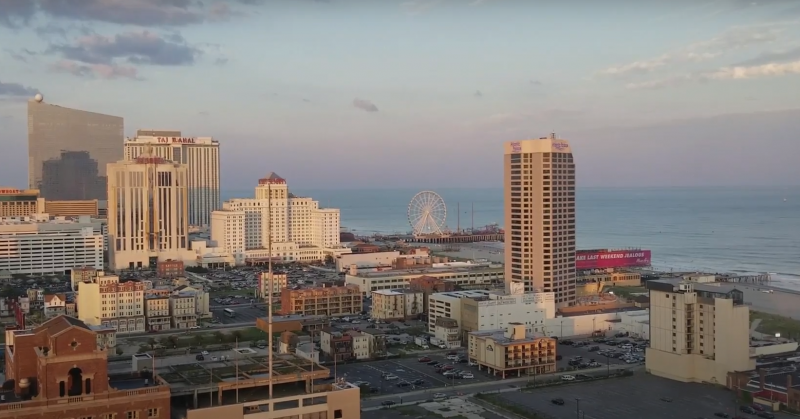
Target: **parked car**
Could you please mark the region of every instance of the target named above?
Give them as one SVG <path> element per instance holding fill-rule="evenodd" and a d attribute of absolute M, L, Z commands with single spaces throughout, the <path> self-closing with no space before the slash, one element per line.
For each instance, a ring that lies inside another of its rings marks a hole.
<path fill-rule="evenodd" d="M 575 377 L 571 375 L 562 375 L 561 378 L 562 381 L 574 381 L 575 379 Z"/>
<path fill-rule="evenodd" d="M 387 400 L 380 403 L 384 406 L 391 406 L 397 403 L 394 403 L 396 402 L 389 400 Z"/>
<path fill-rule="evenodd" d="M 744 413 L 749 414 L 755 414 L 756 412 L 757 411 L 750 406 L 740 406 L 739 410 Z"/>
<path fill-rule="evenodd" d="M 552 404 L 563 406 L 565 403 L 564 399 L 562 398 L 555 398 L 551 400 Z"/>

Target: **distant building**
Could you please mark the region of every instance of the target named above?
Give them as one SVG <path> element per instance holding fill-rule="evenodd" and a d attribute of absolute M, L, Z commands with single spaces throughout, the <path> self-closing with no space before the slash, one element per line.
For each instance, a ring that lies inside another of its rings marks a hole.
<path fill-rule="evenodd" d="M 41 197 L 50 200 L 106 200 L 107 184 L 106 165 L 122 158 L 123 118 L 78 110 L 30 100 L 28 106 L 29 188 L 41 190 Z"/>
<path fill-rule="evenodd" d="M 117 275 L 108 275 L 101 271 L 96 271 L 94 275 L 88 274 L 81 276 L 77 294 L 77 304 L 78 316 L 80 320 L 90 325 L 112 328 L 121 333 L 145 332 L 145 321 L 144 284 L 134 280 L 121 282 Z"/>
<path fill-rule="evenodd" d="M 113 375 L 109 373 L 106 346 L 98 346 L 98 333 L 79 320 L 64 315 L 49 320 L 32 330 L 21 330 L 7 333 L 5 357 L 5 374 L 10 390 L 3 392 L 3 403 L 0 409 L 0 419 L 30 419 L 63 417 L 76 418 L 140 418 L 170 418 L 170 388 L 150 371 L 132 374 Z"/>
<path fill-rule="evenodd" d="M 135 137 L 126 139 L 124 143 L 124 149 L 125 159 L 132 160 L 150 151 L 157 156 L 187 167 L 188 222 L 191 226 L 209 226 L 211 222 L 211 212 L 220 208 L 220 149 L 219 142 L 210 137 L 183 137 L 180 131 L 138 130 Z"/>
<path fill-rule="evenodd" d="M 39 190 L 21 190 L 9 187 L 0 187 L 0 217 L 24 217 L 45 212 L 45 200 L 39 197 Z"/>
<path fill-rule="evenodd" d="M 371 316 L 373 319 L 388 320 L 402 320 L 416 318 L 423 313 L 425 293 L 408 289 L 395 289 L 393 290 L 380 290 L 372 292 Z"/>
<path fill-rule="evenodd" d="M 556 361 L 556 340 L 545 336 L 526 333 L 525 325 L 511 323 L 504 329 L 473 332 L 469 333 L 468 355 L 469 359 L 477 363 L 480 370 L 486 370 L 490 374 L 505 377 L 518 377 L 524 375 L 548 374 L 557 372 Z"/>
<path fill-rule="evenodd" d="M 281 306 L 280 313 L 284 315 L 325 316 L 342 316 L 358 314 L 363 310 L 363 301 L 357 287 L 347 285 L 342 287 L 318 287 L 294 290 L 287 288 L 281 290 Z"/>
<path fill-rule="evenodd" d="M 576 303 L 575 228 L 575 166 L 570 145 L 566 140 L 556 138 L 555 133 L 545 138 L 507 142 L 504 146 L 505 243 L 505 280 L 508 285 L 513 281 L 524 281 L 526 292 L 554 292 L 557 307 L 571 306 Z"/>
<path fill-rule="evenodd" d="M 646 369 L 651 374 L 683 382 L 726 383 L 729 372 L 754 370 L 756 361 L 750 352 L 750 311 L 744 300 L 743 292 L 736 289 L 728 291 L 714 284 L 704 284 L 681 280 L 664 279 L 647 281 L 650 297 L 650 344 L 646 351 Z"/>

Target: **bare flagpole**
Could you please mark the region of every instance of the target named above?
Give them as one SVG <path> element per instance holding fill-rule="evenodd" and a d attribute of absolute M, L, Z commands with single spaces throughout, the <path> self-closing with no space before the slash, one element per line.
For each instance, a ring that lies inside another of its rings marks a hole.
<path fill-rule="evenodd" d="M 272 204 L 271 183 L 268 183 L 268 257 L 269 255 L 268 264 L 268 336 L 268 362 L 269 374 L 268 385 L 269 399 L 271 400 L 273 396 L 273 317 L 272 313 L 273 309 L 273 293 L 274 287 L 273 276 L 272 259 L 273 255 L 272 250 Z"/>
<path fill-rule="evenodd" d="M 236 378 L 236 385 L 235 392 L 236 404 L 240 403 L 239 402 L 239 379 L 238 358 L 238 338 L 237 336 L 235 346 L 237 350 L 234 351 L 235 362 Z"/>

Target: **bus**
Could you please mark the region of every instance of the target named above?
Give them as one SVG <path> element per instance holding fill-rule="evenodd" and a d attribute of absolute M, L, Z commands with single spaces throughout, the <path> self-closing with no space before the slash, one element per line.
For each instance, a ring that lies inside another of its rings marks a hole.
<path fill-rule="evenodd" d="M 225 315 L 226 315 L 229 317 L 235 317 L 236 315 L 235 311 L 231 309 L 227 308 L 223 310 Z"/>

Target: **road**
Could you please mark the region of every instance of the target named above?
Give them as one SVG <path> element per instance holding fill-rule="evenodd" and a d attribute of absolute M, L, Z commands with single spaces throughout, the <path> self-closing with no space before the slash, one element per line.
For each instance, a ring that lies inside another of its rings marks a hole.
<path fill-rule="evenodd" d="M 483 382 L 471 384 L 458 385 L 451 387 L 441 387 L 390 395 L 377 396 L 362 400 L 362 411 L 378 410 L 382 407 L 381 403 L 387 400 L 396 401 L 394 406 L 403 405 L 413 405 L 423 401 L 430 400 L 435 393 L 443 393 L 449 396 L 471 396 L 479 392 L 496 392 L 517 391 L 520 387 L 524 387 L 527 383 L 533 380 L 533 376 L 524 376 L 526 377 L 512 378 L 490 382 Z M 605 367 L 581 370 L 581 374 L 602 374 L 607 369 Z M 552 379 L 565 373 L 560 372 L 557 373 L 537 375 L 537 379 Z M 639 365 L 627 366 L 619 365 L 614 369 L 643 370 L 644 366 Z"/>
<path fill-rule="evenodd" d="M 175 335 L 184 335 L 187 333 L 197 333 L 221 331 L 230 331 L 255 327 L 254 322 L 242 322 L 238 323 L 218 324 L 211 324 L 198 329 L 171 329 L 166 331 L 134 333 L 130 334 L 118 334 L 118 340 L 123 340 L 132 338 L 151 337 L 157 338 Z"/>

